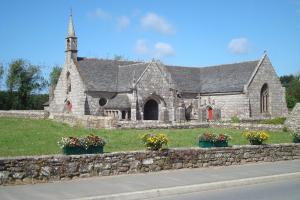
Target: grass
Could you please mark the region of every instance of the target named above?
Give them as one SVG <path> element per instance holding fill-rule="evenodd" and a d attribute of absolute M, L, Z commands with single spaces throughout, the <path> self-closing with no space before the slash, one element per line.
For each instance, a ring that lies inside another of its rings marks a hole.
<path fill-rule="evenodd" d="M 61 150 L 57 144 L 58 141 L 64 136 L 76 136 L 87 135 L 91 133 L 101 136 L 107 139 L 108 143 L 105 147 L 105 152 L 125 151 L 134 150 L 140 150 L 144 149 L 140 139 L 141 134 L 152 132 L 155 133 L 163 133 L 167 135 L 169 139 L 169 147 L 196 147 L 198 135 L 207 131 L 211 131 L 215 133 L 225 133 L 232 136 L 232 139 L 229 145 L 248 144 L 248 142 L 242 135 L 243 130 L 227 129 L 214 129 L 210 128 L 194 129 L 174 129 L 152 130 L 137 130 L 133 129 L 127 130 L 89 130 L 78 127 L 72 128 L 65 124 L 54 122 L 50 120 L 36 120 L 28 119 L 6 118 L 0 118 L 0 156 L 12 156 L 35 155 L 56 154 L 60 154 Z M 270 138 L 266 143 L 288 143 L 292 142 L 292 136 L 287 132 L 270 132 Z"/>
<path fill-rule="evenodd" d="M 263 120 L 261 120 L 257 123 L 264 124 L 268 124 L 279 125 L 284 124 L 284 123 L 286 119 L 286 117 L 280 117 L 276 118 Z"/>

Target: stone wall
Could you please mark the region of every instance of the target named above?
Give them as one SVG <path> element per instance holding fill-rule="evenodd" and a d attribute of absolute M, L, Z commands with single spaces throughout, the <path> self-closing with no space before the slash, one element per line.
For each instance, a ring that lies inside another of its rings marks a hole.
<path fill-rule="evenodd" d="M 281 84 L 279 79 L 267 55 L 265 55 L 258 70 L 250 84 L 247 89 L 248 91 L 248 96 L 250 100 L 250 111 L 253 118 L 256 119 L 267 117 L 273 117 L 271 118 L 285 116 L 289 113 L 288 112 L 285 97 L 285 88 Z M 264 84 L 268 84 L 269 98 L 269 102 L 268 107 L 269 115 L 263 114 L 261 113 L 260 100 L 261 90 Z"/>
<path fill-rule="evenodd" d="M 69 114 L 54 114 L 50 117 L 55 121 L 65 123 L 70 125 L 71 126 L 81 126 L 85 128 L 96 129 L 109 129 L 114 128 L 116 127 L 117 119 L 112 117 L 102 116 L 95 116 L 87 115 L 81 116 Z"/>
<path fill-rule="evenodd" d="M 282 125 L 265 124 L 247 123 L 211 123 L 210 122 L 209 127 L 214 128 L 225 128 L 234 129 L 251 130 L 257 130 L 274 131 L 283 131 L 284 126 Z"/>
<path fill-rule="evenodd" d="M 49 114 L 49 112 L 44 110 L 10 110 L 8 111 L 0 110 L 0 117 L 13 117 L 22 118 L 39 119 L 44 119 L 48 118 Z"/>
<path fill-rule="evenodd" d="M 50 113 L 61 113 L 64 111 L 64 107 L 67 100 L 71 101 L 72 107 L 72 113 L 74 114 L 81 115 L 85 115 L 84 111 L 86 99 L 86 95 L 85 95 L 83 82 L 79 73 L 76 65 L 73 61 L 73 60 L 66 59 L 65 63 L 63 68 L 56 86 L 53 92 L 53 99 L 50 99 Z M 67 92 L 67 75 L 68 71 L 70 73 L 71 91 L 72 92 Z"/>
<path fill-rule="evenodd" d="M 237 117 L 241 119 L 249 119 L 249 101 L 248 97 L 244 94 L 232 94 L 226 95 L 221 95 L 201 96 L 201 105 L 205 106 L 211 104 L 211 102 L 215 102 L 214 103 L 217 107 L 221 109 L 221 119 L 224 120 L 229 120 L 233 117 Z"/>
<path fill-rule="evenodd" d="M 137 81 L 136 86 L 138 103 L 137 104 L 137 119 L 144 119 L 144 106 L 147 102 L 147 101 L 151 99 L 155 100 L 158 104 L 159 110 L 159 115 L 158 117 L 159 121 L 174 121 L 174 99 L 172 91 L 170 91 L 170 85 L 169 81 L 170 77 L 167 76 L 168 74 L 164 67 L 161 63 L 157 62 L 152 62 L 141 76 Z"/>
<path fill-rule="evenodd" d="M 245 146 L 237 146 L 225 148 L 219 148 L 205 149 L 201 148 L 179 149 L 173 149 L 157 152 L 149 151 L 122 152 L 101 154 L 95 155 L 82 155 L 70 156 L 58 155 L 50 156 L 28 157 L 0 158 L 0 184 L 20 184 L 44 182 L 59 180 L 66 180 L 80 177 L 103 176 L 146 172 L 166 170 L 186 168 L 197 168 L 213 166 L 224 166 L 235 165 L 258 162 L 269 162 L 287 160 L 300 159 L 300 144 L 275 144 L 277 145 Z"/>
<path fill-rule="evenodd" d="M 286 119 L 285 124 L 287 127 L 295 132 L 299 132 L 300 134 L 300 103 L 297 103 L 290 114 L 287 118 L 287 121 Z"/>
<path fill-rule="evenodd" d="M 283 125 L 262 124 L 250 123 L 238 123 L 210 122 L 212 123 L 204 122 L 202 123 L 194 121 L 188 122 L 181 122 L 165 123 L 157 121 L 142 121 L 144 122 L 139 121 L 135 122 L 129 121 L 118 121 L 116 127 L 122 129 L 178 129 L 199 128 L 227 128 L 231 129 L 252 130 L 256 130 L 277 131 L 282 131 L 284 127 Z"/>

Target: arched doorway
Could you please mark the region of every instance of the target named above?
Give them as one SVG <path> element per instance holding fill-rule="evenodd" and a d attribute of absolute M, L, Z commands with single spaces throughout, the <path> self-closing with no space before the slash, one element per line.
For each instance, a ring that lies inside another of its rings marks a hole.
<path fill-rule="evenodd" d="M 147 101 L 144 106 L 144 120 L 158 120 L 158 113 L 159 115 L 158 108 L 158 104 L 155 100 L 151 99 Z"/>

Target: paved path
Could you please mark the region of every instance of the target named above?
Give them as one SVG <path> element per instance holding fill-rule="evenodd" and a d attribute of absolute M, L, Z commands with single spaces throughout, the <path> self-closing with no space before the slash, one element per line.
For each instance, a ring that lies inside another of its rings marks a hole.
<path fill-rule="evenodd" d="M 252 184 L 260 182 L 272 181 L 274 179 L 293 179 L 300 176 L 300 160 L 291 161 L 242 165 L 224 167 L 220 167 L 193 169 L 188 169 L 142 174 L 90 178 L 50 183 L 31 185 L 9 186 L 0 186 L 0 200 L 19 199 L 26 199 L 30 200 L 41 199 L 49 200 L 60 199 L 82 199 L 86 200 L 91 199 L 140 199 L 143 197 L 157 197 L 168 193 L 168 191 L 180 193 L 185 192 L 194 187 L 197 191 L 207 189 L 213 189 L 213 187 L 207 188 L 207 185 L 214 186 L 219 183 L 216 188 L 225 187 L 226 185 L 233 185 L 250 183 Z"/>

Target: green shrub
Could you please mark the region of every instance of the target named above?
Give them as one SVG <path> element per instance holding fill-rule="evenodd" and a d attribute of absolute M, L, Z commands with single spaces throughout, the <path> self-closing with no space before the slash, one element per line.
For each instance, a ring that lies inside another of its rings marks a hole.
<path fill-rule="evenodd" d="M 284 132 L 289 132 L 289 130 L 285 125 L 282 130 Z"/>
<path fill-rule="evenodd" d="M 260 124 L 270 124 L 277 125 L 284 124 L 284 123 L 286 119 L 286 117 L 277 117 L 279 118 L 268 119 L 259 121 Z"/>
<path fill-rule="evenodd" d="M 231 118 L 231 122 L 234 123 L 240 123 L 240 119 L 236 116 L 235 116 Z"/>

